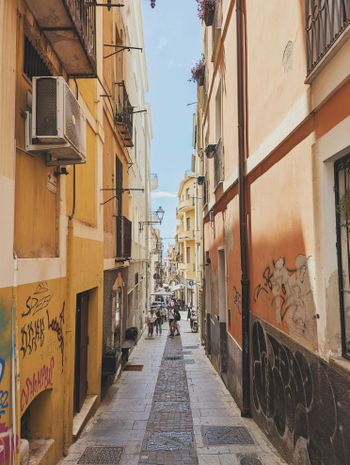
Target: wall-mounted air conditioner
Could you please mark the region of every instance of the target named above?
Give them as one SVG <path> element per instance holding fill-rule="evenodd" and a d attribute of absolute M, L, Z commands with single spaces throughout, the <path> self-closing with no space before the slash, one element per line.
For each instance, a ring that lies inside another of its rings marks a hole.
<path fill-rule="evenodd" d="M 53 165 L 86 163 L 86 119 L 83 111 L 79 103 L 74 96 L 63 77 L 44 77 L 34 77 L 32 81 L 33 86 L 32 113 L 26 112 L 25 136 L 26 142 L 26 151 L 32 154 L 40 154 L 45 153 L 47 157 L 47 165 Z"/>

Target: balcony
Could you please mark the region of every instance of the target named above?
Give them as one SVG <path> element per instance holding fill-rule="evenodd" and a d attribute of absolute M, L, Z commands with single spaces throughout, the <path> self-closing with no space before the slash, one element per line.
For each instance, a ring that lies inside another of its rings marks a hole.
<path fill-rule="evenodd" d="M 124 81 L 117 83 L 117 92 L 116 111 L 115 118 L 117 126 L 126 147 L 133 147 L 133 106 L 131 106 L 126 88 Z"/>
<path fill-rule="evenodd" d="M 116 261 L 122 261 L 127 260 L 131 258 L 132 229 L 132 222 L 123 216 L 117 216 L 116 219 Z"/>
<path fill-rule="evenodd" d="M 214 188 L 216 188 L 219 184 L 219 183 L 223 181 L 224 177 L 224 166 L 223 153 L 221 140 L 221 138 L 217 144 L 216 143 L 216 148 L 214 156 Z"/>
<path fill-rule="evenodd" d="M 179 242 L 184 241 L 191 241 L 195 240 L 195 233 L 193 230 L 187 231 L 186 231 L 183 230 L 178 232 L 178 240 Z"/>
<path fill-rule="evenodd" d="M 350 23 L 350 0 L 305 0 L 305 13 L 306 35 L 307 57 L 307 72 L 309 76 L 316 66 L 326 57 L 327 53 L 337 41 L 339 44 L 339 39 L 348 27 Z"/>
<path fill-rule="evenodd" d="M 64 68 L 69 76 L 84 77 L 96 77 L 96 5 L 90 0 L 26 0 L 41 30 L 49 42 L 62 63 Z"/>
<path fill-rule="evenodd" d="M 178 212 L 181 213 L 189 211 L 194 209 L 194 203 L 193 198 L 189 198 L 187 199 L 183 199 L 179 201 L 178 206 Z"/>

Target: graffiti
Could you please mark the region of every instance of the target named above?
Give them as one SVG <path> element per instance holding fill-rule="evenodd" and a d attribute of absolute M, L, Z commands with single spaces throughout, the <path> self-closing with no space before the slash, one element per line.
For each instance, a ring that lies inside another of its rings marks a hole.
<path fill-rule="evenodd" d="M 20 400 L 21 410 L 23 412 L 30 402 L 41 392 L 49 388 L 53 387 L 53 378 L 54 358 L 51 356 L 50 365 L 48 366 L 44 364 L 41 368 L 30 377 L 27 378 L 24 384 L 24 387 L 21 392 L 21 396 Z"/>
<path fill-rule="evenodd" d="M 242 314 L 241 303 L 241 295 L 235 286 L 233 288 L 233 302 L 235 305 L 237 309 L 239 314 L 241 315 Z"/>
<path fill-rule="evenodd" d="M 279 443 L 283 442 L 283 447 L 289 446 L 289 459 L 293 459 L 293 463 L 305 465 L 350 465 L 350 419 L 348 413 L 350 408 L 349 387 L 349 380 L 345 376 L 311 353 L 304 354 L 294 342 L 293 346 L 297 349 L 292 350 L 267 333 L 259 321 L 255 321 L 253 327 L 253 402 L 259 421 L 263 423 L 265 430 L 271 434 L 274 428 L 280 438 Z"/>
<path fill-rule="evenodd" d="M 308 272 L 308 261 L 310 258 L 303 255 L 297 255 L 295 262 L 295 267 L 292 269 L 287 267 L 285 261 L 284 256 L 275 261 L 273 259 L 273 266 L 267 266 L 262 275 L 262 283 L 257 286 L 254 291 L 254 300 L 256 303 L 262 294 L 269 297 L 275 309 L 275 316 L 278 323 L 286 321 L 291 329 L 303 336 L 306 336 L 307 324 L 313 318 L 315 314 Z M 312 332 L 314 328 L 314 324 L 310 323 L 310 331 Z M 313 334 L 308 334 L 311 338 Z M 306 313 L 309 309 L 309 314 Z"/>
<path fill-rule="evenodd" d="M 4 424 L 0 422 L 0 465 L 11 464 L 14 452 L 17 447 L 19 441 L 17 435 L 14 435 L 11 429 L 10 429 Z"/>
<path fill-rule="evenodd" d="M 8 398 L 9 394 L 7 390 L 0 390 L 0 417 L 6 413 L 6 409 L 8 408 Z M 0 359 L 0 382 L 1 384 L 4 375 L 5 367 L 5 360 L 1 358 Z"/>
<path fill-rule="evenodd" d="M 32 295 L 27 298 L 26 305 L 26 310 L 22 313 L 22 317 L 25 317 L 29 315 L 33 316 L 39 312 L 47 309 L 50 302 L 53 296 L 49 293 L 48 284 L 45 280 L 44 282 L 39 283 L 36 289 Z"/>
<path fill-rule="evenodd" d="M 59 343 L 59 347 L 61 352 L 62 362 L 62 369 L 63 371 L 64 351 L 64 335 L 63 331 L 64 317 L 65 302 L 63 302 L 63 306 L 60 314 L 58 318 L 53 318 L 55 319 L 50 320 L 48 309 L 47 312 L 48 328 L 55 332 L 57 336 L 57 339 Z"/>
<path fill-rule="evenodd" d="M 43 346 L 45 338 L 45 326 L 44 317 L 34 321 L 26 324 L 22 327 L 21 332 L 21 346 L 20 351 L 22 352 L 23 358 L 28 354 L 29 355 L 33 352 L 35 352 L 38 348 Z"/>

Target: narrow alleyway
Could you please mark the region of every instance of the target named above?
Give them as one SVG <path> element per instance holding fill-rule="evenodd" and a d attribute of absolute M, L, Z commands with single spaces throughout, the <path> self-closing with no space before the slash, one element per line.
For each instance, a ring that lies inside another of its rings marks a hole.
<path fill-rule="evenodd" d="M 151 465 L 280 465 L 284 463 L 278 456 L 263 434 L 252 420 L 241 418 L 239 410 L 216 372 L 211 365 L 199 343 L 198 335 L 190 332 L 189 322 L 181 320 L 182 337 L 168 338 L 165 324 L 162 336 L 151 339 L 144 335 L 136 347 L 129 360 L 130 371 L 124 371 L 118 380 L 110 389 L 100 408 L 80 438 L 69 450 L 69 454 L 59 465 L 88 464 Z"/>

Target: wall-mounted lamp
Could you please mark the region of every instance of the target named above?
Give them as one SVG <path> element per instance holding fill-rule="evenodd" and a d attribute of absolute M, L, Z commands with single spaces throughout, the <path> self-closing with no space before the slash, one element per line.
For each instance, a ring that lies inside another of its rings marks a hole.
<path fill-rule="evenodd" d="M 209 158 L 213 158 L 216 152 L 217 148 L 217 144 L 208 144 L 204 151 L 208 159 Z"/>
<path fill-rule="evenodd" d="M 157 217 L 157 220 L 141 221 L 139 223 L 139 231 L 142 231 L 144 225 L 161 224 L 164 217 L 165 212 L 163 208 L 160 206 L 155 212 L 151 212 Z"/>

